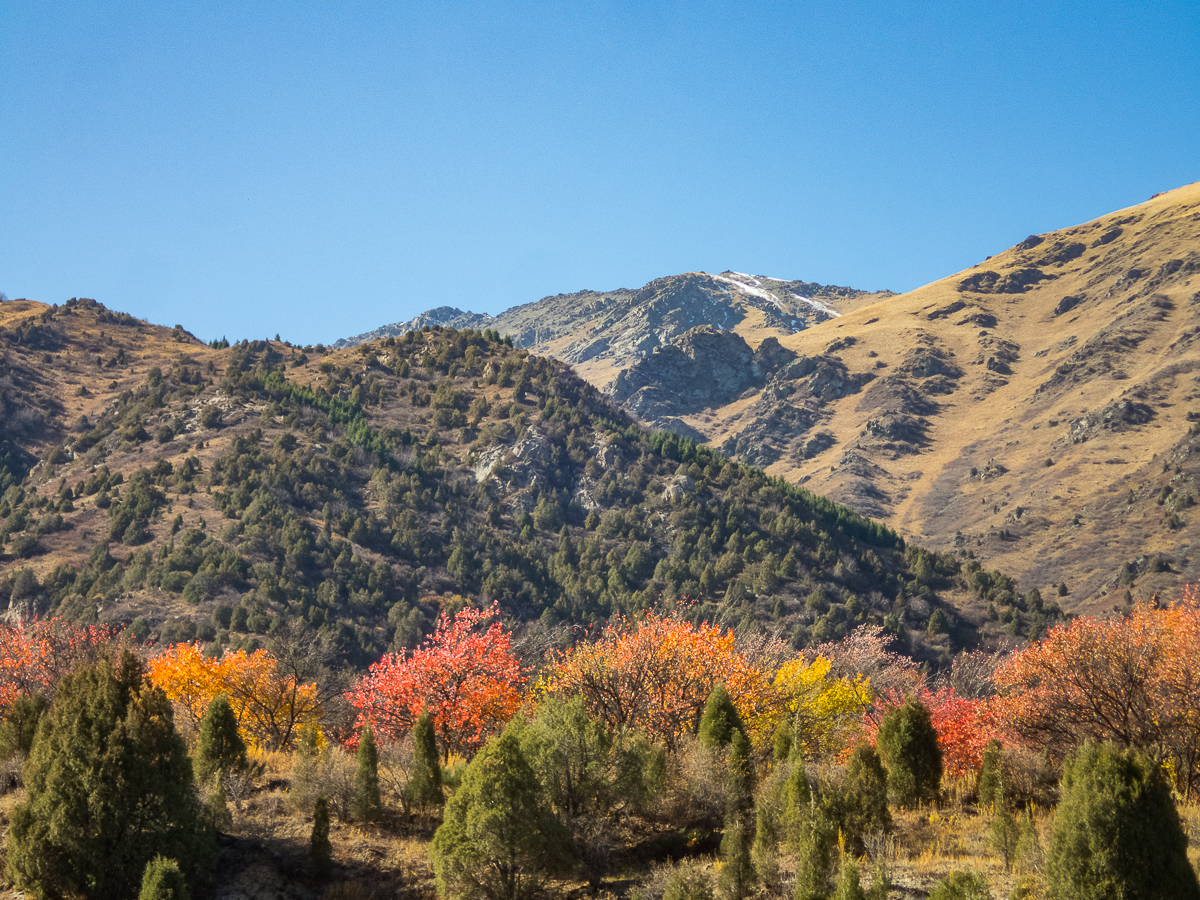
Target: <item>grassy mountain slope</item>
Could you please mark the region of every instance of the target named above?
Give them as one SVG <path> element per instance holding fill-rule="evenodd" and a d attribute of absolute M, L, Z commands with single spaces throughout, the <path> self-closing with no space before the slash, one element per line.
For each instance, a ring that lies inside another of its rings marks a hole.
<path fill-rule="evenodd" d="M 1125 591 L 1176 593 L 1182 580 L 1195 580 L 1200 521 L 1195 511 L 1200 404 L 1200 182 L 1072 228 L 1032 237 L 970 269 L 779 340 L 799 358 L 732 402 L 682 417 L 685 424 L 727 451 L 767 464 L 772 473 L 880 518 L 912 540 L 937 548 L 964 550 L 1042 590 L 1065 582 L 1071 594 L 1061 602 L 1073 610 L 1094 611 L 1122 604 Z"/>
<path fill-rule="evenodd" d="M 645 432 L 560 362 L 533 356 L 488 333 L 430 330 L 325 354 L 271 341 L 207 348 L 182 331 L 151 326 L 85 300 L 59 308 L 5 305 L 2 334 L 6 416 L 30 425 L 22 434 L 5 427 L 13 450 L 0 509 L 0 599 L 16 609 L 124 622 L 173 640 L 199 638 L 216 646 L 247 645 L 290 616 L 340 636 L 350 658 L 366 662 L 388 646 L 411 645 L 428 628 L 441 603 L 426 598 L 453 592 L 497 600 L 515 621 L 583 624 L 643 608 L 660 598 L 700 597 L 695 615 L 776 624 L 798 643 L 835 637 L 864 621 L 880 621 L 912 642 L 920 655 L 936 657 L 975 639 L 977 624 L 998 634 L 1001 626 L 957 613 L 972 591 L 1002 604 L 1009 633 L 1036 631 L 1056 614 L 1054 606 L 1005 579 L 904 544 L 894 533 L 814 495 L 669 434 Z"/>

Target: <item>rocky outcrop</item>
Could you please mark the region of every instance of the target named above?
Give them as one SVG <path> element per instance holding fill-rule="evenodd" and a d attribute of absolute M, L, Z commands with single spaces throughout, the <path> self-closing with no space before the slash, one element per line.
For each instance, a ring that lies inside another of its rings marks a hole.
<path fill-rule="evenodd" d="M 687 331 L 672 344 L 654 350 L 651 354 L 618 375 L 608 394 L 615 401 L 646 422 L 689 414 L 730 402 L 752 386 L 762 386 L 766 374 L 795 358 L 795 354 L 781 347 L 775 339 L 769 339 L 769 345 L 754 352 L 740 335 L 710 326 L 701 326 Z"/>
<path fill-rule="evenodd" d="M 370 341 L 403 335 L 410 331 L 418 331 L 427 326 L 438 326 L 459 329 L 469 329 L 482 330 L 493 327 L 494 319 L 489 315 L 464 311 L 455 307 L 441 306 L 424 312 L 409 321 L 386 325 L 372 331 L 335 341 L 331 346 L 335 349 L 354 346 Z"/>

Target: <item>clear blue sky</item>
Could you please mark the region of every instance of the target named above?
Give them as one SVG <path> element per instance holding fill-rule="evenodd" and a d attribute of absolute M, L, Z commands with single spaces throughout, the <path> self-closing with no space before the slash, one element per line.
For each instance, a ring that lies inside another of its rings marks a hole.
<path fill-rule="evenodd" d="M 906 290 L 964 268 L 1034 232 L 1069 226 L 1200 178 L 1200 2 L 1146 2 L 713 2 L 295 3 L 261 2 L 5 2 L 0 5 L 0 291 L 48 303 L 83 295 L 160 324 L 182 324 L 204 339 L 281 336 L 299 343 L 327 342 L 446 304 L 492 313 L 552 293 L 639 286 L 655 277 L 691 270 L 739 271 L 878 289 Z"/>

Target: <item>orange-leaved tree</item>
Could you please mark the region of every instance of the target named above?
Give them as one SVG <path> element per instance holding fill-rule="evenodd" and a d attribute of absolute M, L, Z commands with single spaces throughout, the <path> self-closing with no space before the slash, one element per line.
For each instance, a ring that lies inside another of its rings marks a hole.
<path fill-rule="evenodd" d="M 55 617 L 48 619 L 35 619 L 0 624 L 0 712 L 20 696 L 38 694 L 49 697 L 60 680 L 84 662 L 94 662 L 104 652 L 115 632 L 106 625 L 80 626 Z"/>
<path fill-rule="evenodd" d="M 266 749 L 283 749 L 291 745 L 303 726 L 320 722 L 321 710 L 316 685 L 301 683 L 292 675 L 281 672 L 273 655 L 266 650 L 229 652 L 220 657 L 205 658 L 201 644 L 176 644 L 151 659 L 148 664 L 149 678 L 154 685 L 163 689 L 189 725 L 197 727 L 213 698 L 220 694 L 228 696 L 243 738 L 250 746 Z"/>
<path fill-rule="evenodd" d="M 1180 791 L 1191 794 L 1200 790 L 1200 658 L 1200 594 L 1190 585 L 1177 603 L 1163 609 L 1149 602 L 1136 605 L 1128 616 L 1105 619 L 1083 616 L 1051 629 L 1041 641 L 1015 654 L 994 676 L 1003 693 L 996 706 L 1003 719 L 1018 733 L 1044 744 L 1060 757 L 1087 738 L 1145 751 L 1173 772 Z"/>
<path fill-rule="evenodd" d="M 501 729 L 521 705 L 526 674 L 511 649 L 510 636 L 500 623 L 498 603 L 486 611 L 465 606 L 452 619 L 443 610 L 433 636 L 408 653 L 386 653 L 358 682 L 350 700 L 359 710 L 359 727 L 369 722 L 376 737 L 395 739 L 410 731 L 425 707 L 431 712 L 443 756 L 472 754 L 494 733 Z"/>
<path fill-rule="evenodd" d="M 758 660 L 737 650 L 734 633 L 706 623 L 692 624 L 675 611 L 664 614 L 648 611 L 634 618 L 617 617 L 609 622 L 594 641 L 585 641 L 560 655 L 548 668 L 539 687 L 547 693 L 583 697 L 590 713 L 614 730 L 635 726 L 672 749 L 683 735 L 696 733 L 709 694 L 722 683 L 752 734 L 761 740 L 766 729 L 761 724 L 765 718 L 776 715 L 787 699 L 773 684 L 774 669 L 758 664 Z"/>

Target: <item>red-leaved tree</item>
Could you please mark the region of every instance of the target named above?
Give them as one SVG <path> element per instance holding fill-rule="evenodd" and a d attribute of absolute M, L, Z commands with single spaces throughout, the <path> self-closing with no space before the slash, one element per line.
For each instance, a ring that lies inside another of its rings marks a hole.
<path fill-rule="evenodd" d="M 521 705 L 526 675 L 511 649 L 510 637 L 499 621 L 498 604 L 485 611 L 466 606 L 451 619 L 443 611 L 433 636 L 408 654 L 387 653 L 358 682 L 350 700 L 359 710 L 358 727 L 369 722 L 376 736 L 396 739 L 410 730 L 425 707 L 432 713 L 442 754 L 469 756 L 506 723 Z"/>
<path fill-rule="evenodd" d="M 0 713 L 21 695 L 40 694 L 49 698 L 58 682 L 82 663 L 95 661 L 106 649 L 114 634 L 110 627 L 101 625 L 81 626 L 56 617 L 48 619 L 36 619 L 0 624 Z"/>
<path fill-rule="evenodd" d="M 916 697 L 929 711 L 932 724 L 938 736 L 938 743 L 943 755 L 943 770 L 948 777 L 965 777 L 978 772 L 988 740 L 1001 737 L 994 719 L 992 706 L 988 699 L 961 697 L 948 685 L 933 689 L 923 679 L 909 692 L 892 689 L 878 695 L 864 717 L 864 729 L 869 740 L 874 742 L 879 724 L 888 710 L 902 705 L 909 696 Z"/>

